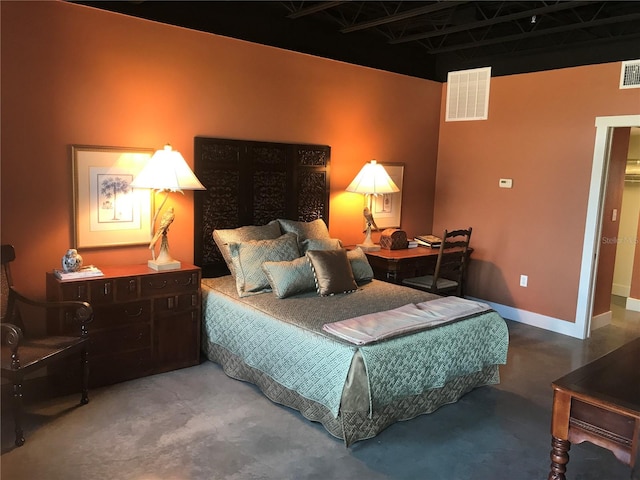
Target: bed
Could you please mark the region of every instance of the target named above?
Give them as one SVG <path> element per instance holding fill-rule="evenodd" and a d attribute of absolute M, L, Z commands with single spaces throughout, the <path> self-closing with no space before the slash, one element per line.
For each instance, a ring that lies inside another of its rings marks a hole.
<path fill-rule="evenodd" d="M 394 309 L 424 305 L 427 313 L 441 298 L 425 292 L 376 280 L 363 252 L 358 249 L 347 250 L 327 233 L 329 148 L 325 146 L 277 144 L 196 137 L 196 173 L 208 190 L 196 199 L 196 263 L 203 267 L 203 306 L 202 349 L 208 359 L 221 365 L 228 376 L 255 384 L 271 400 L 297 410 L 307 419 L 321 423 L 330 434 L 344 441 L 346 445 L 373 437 L 394 422 L 410 419 L 456 401 L 472 388 L 499 383 L 499 365 L 507 363 L 508 333 L 504 320 L 487 306 L 456 317 L 362 343 L 339 337 L 330 327 L 383 314 Z M 241 196 L 240 190 L 252 192 L 247 203 L 261 208 L 239 206 L 224 218 L 212 214 L 213 206 L 222 204 L 219 196 Z M 265 209 L 259 198 L 265 191 L 270 200 L 281 197 L 283 204 Z M 315 188 L 300 189 L 288 183 L 292 177 L 302 182 L 307 174 Z M 252 210 L 255 218 L 238 218 Z M 259 178 L 258 186 L 246 181 Z"/>

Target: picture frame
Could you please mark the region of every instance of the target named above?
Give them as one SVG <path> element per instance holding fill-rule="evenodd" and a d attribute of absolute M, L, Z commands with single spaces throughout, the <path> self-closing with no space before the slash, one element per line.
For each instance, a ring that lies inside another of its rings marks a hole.
<path fill-rule="evenodd" d="M 372 214 L 377 226 L 381 230 L 388 228 L 400 228 L 401 220 L 402 196 L 404 169 L 404 163 L 395 163 L 379 162 L 385 169 L 391 178 L 400 190 L 399 192 L 388 194 L 384 194 L 373 197 L 372 202 Z"/>
<path fill-rule="evenodd" d="M 147 148 L 71 145 L 71 151 L 73 170 L 73 207 L 74 229 L 74 249 L 125 246 L 146 244 L 151 240 L 152 226 L 153 198 L 152 190 L 147 189 L 132 189 L 130 184 L 153 154 L 153 149 Z"/>

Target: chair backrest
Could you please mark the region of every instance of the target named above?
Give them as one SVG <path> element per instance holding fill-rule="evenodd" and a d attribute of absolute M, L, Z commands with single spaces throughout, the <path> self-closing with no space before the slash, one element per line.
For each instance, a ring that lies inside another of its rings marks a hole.
<path fill-rule="evenodd" d="M 16 257 L 14 246 L 5 244 L 0 246 L 0 260 L 1 264 L 0 277 L 0 322 L 10 322 L 21 328 L 24 334 L 24 325 L 16 308 L 14 296 L 9 294 L 13 285 L 13 281 L 11 273 L 10 263 L 14 261 Z"/>
<path fill-rule="evenodd" d="M 467 252 L 469 247 L 472 230 L 470 226 L 467 230 L 463 229 L 450 231 L 445 230 L 443 236 L 434 273 L 434 280 L 433 285 L 435 286 L 438 278 L 446 278 L 458 282 L 458 294 L 461 290 L 467 261 Z"/>
<path fill-rule="evenodd" d="M 0 247 L 1 274 L 0 291 L 1 302 L 0 303 L 0 314 L 2 319 L 4 319 L 8 308 L 9 287 L 14 285 L 13 284 L 10 267 L 10 263 L 15 259 L 15 250 L 13 246 L 5 244 Z"/>

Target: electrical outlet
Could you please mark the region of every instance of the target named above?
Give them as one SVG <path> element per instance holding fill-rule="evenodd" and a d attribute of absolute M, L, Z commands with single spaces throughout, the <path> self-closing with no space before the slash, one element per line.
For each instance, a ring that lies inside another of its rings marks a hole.
<path fill-rule="evenodd" d="M 526 275 L 521 275 L 520 278 L 520 286 L 523 287 L 527 287 L 528 283 L 528 276 Z"/>

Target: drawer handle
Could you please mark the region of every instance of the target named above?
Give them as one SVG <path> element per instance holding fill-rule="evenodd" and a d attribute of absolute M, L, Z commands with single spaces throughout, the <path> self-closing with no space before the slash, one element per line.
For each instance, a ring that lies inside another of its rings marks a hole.
<path fill-rule="evenodd" d="M 81 299 L 85 298 L 86 294 L 86 286 L 84 285 L 79 285 L 77 291 L 77 299 Z"/>
<path fill-rule="evenodd" d="M 143 312 L 143 308 L 141 307 L 140 306 L 138 311 L 134 313 L 130 313 L 126 308 L 125 310 L 125 314 L 130 317 L 137 317 L 141 316 Z"/>
<path fill-rule="evenodd" d="M 130 293 L 134 293 L 136 290 L 136 281 L 132 279 L 132 280 L 129 281 L 129 291 Z"/>
<path fill-rule="evenodd" d="M 163 280 L 161 284 L 157 285 L 150 281 L 148 285 L 152 288 L 158 289 L 162 289 L 166 287 L 167 285 L 167 284 L 166 280 Z"/>
<path fill-rule="evenodd" d="M 176 285 L 183 286 L 188 286 L 192 284 L 192 278 L 190 277 L 185 281 L 181 282 L 179 279 L 175 279 L 174 282 Z"/>
<path fill-rule="evenodd" d="M 174 297 L 168 297 L 167 300 L 167 308 L 169 309 L 173 309 L 177 306 L 178 302 L 178 297 L 176 296 Z"/>
<path fill-rule="evenodd" d="M 111 291 L 111 285 L 108 281 L 107 283 L 104 283 L 103 290 L 105 296 L 109 295 Z"/>

